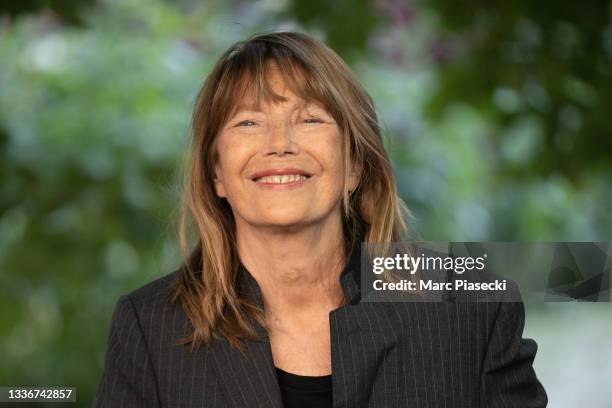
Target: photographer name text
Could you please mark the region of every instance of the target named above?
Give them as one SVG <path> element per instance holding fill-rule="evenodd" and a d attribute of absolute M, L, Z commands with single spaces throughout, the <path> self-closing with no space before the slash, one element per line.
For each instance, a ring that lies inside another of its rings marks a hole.
<path fill-rule="evenodd" d="M 457 291 L 461 290 L 466 291 L 506 291 L 506 280 L 496 280 L 489 282 L 470 282 L 466 280 L 456 280 L 452 282 L 438 282 L 431 280 L 421 280 L 417 282 L 406 280 L 402 280 L 395 282 L 386 282 L 380 279 L 373 281 L 373 289 L 379 291 L 414 291 L 418 290 L 423 291 L 446 291 L 453 290 Z"/>

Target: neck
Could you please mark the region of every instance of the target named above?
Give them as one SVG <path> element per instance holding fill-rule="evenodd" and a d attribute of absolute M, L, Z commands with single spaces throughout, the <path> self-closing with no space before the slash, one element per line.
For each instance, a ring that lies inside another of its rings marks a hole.
<path fill-rule="evenodd" d="M 272 228 L 253 226 L 243 223 L 236 223 L 237 248 L 242 263 L 259 284 L 264 300 L 267 316 L 275 318 L 290 316 L 307 316 L 311 313 L 319 313 L 324 309 L 328 312 L 337 308 L 345 300 L 339 278 L 346 259 L 341 221 L 340 217 L 331 218 L 327 221 L 315 224 L 282 228 L 276 227 Z"/>

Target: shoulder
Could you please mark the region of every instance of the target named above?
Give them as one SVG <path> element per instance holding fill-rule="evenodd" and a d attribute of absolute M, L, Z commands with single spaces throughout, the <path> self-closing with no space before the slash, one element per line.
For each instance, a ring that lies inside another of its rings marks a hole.
<path fill-rule="evenodd" d="M 365 315 L 364 322 L 375 321 L 384 326 L 386 320 L 393 327 L 415 328 L 429 332 L 435 332 L 445 327 L 451 332 L 462 338 L 473 337 L 486 342 L 493 333 L 493 327 L 505 333 L 515 335 L 523 331 L 525 312 L 518 284 L 513 279 L 506 279 L 504 290 L 479 291 L 481 292 L 461 291 L 437 300 L 422 299 L 417 296 L 407 297 L 400 301 L 393 301 L 373 302 L 363 301 L 359 304 Z M 492 274 L 481 275 L 480 282 L 494 282 L 498 277 Z M 373 319 L 368 319 L 367 314 L 377 316 Z"/>
<path fill-rule="evenodd" d="M 177 269 L 165 275 L 155 279 L 139 287 L 124 295 L 128 297 L 134 302 L 145 302 L 153 300 L 166 295 L 170 292 L 172 286 L 179 274 L 179 270 Z"/>
<path fill-rule="evenodd" d="M 162 345 L 172 345 L 174 340 L 184 337 L 188 333 L 189 323 L 179 302 L 172 302 L 173 285 L 179 274 L 179 269 L 155 279 L 119 297 L 116 303 L 111 322 L 111 331 L 128 343 L 135 342 L 135 338 L 141 338 L 145 344 L 156 346 L 152 350 L 160 351 Z"/>
<path fill-rule="evenodd" d="M 122 295 L 117 299 L 112 320 L 115 322 L 128 318 L 138 321 L 149 320 L 153 321 L 155 315 L 162 315 L 169 309 L 179 307 L 171 302 L 173 284 L 178 277 L 179 271 L 178 269 L 153 280 Z"/>

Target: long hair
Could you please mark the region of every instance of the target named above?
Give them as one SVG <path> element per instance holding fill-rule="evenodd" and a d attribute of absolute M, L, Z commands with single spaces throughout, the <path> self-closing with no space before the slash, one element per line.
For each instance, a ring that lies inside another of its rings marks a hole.
<path fill-rule="evenodd" d="M 192 349 L 211 341 L 213 337 L 225 337 L 234 347 L 244 350 L 244 339 L 258 339 L 253 322 L 265 325 L 263 310 L 241 296 L 236 287 L 236 278 L 241 263 L 236 248 L 235 221 L 227 199 L 216 196 L 213 179 L 217 155 L 214 147 L 216 136 L 247 91 L 255 96 L 257 104 L 260 98 L 277 101 L 281 97 L 272 91 L 267 81 L 266 70 L 268 62 L 275 62 L 289 87 L 295 95 L 322 103 L 339 126 L 344 142 L 345 181 L 349 177 L 350 162 L 361 168 L 360 180 L 355 191 L 349 191 L 346 182 L 342 197 L 343 230 L 346 254 L 354 244 L 358 228 L 363 228 L 365 242 L 386 243 L 403 239 L 408 230 L 403 216 L 411 214 L 398 196 L 391 164 L 383 143 L 373 101 L 352 72 L 336 53 L 320 41 L 299 32 L 277 32 L 257 35 L 234 44 L 221 56 L 199 91 L 192 116 L 192 141 L 185 160 L 184 183 L 179 220 L 179 240 L 183 262 L 172 289 L 172 300 L 180 304 L 193 326 L 193 333 L 176 344 L 192 344 Z"/>

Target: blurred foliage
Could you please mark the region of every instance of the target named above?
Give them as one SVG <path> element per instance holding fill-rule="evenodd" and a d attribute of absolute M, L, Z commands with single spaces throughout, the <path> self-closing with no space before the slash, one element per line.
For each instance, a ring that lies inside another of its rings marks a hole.
<path fill-rule="evenodd" d="M 425 4 L 403 1 L 339 2 L 334 6 L 302 0 L 220 1 L 107 0 L 87 3 L 75 11 L 79 24 L 74 24 L 57 8 L 16 9 L 2 5 L 0 23 L 0 349 L 0 385 L 75 385 L 84 407 L 92 398 L 100 373 L 111 311 L 119 295 L 170 271 L 179 263 L 174 222 L 178 201 L 178 173 L 189 136 L 190 111 L 198 88 L 215 60 L 232 43 L 257 32 L 282 29 L 304 30 L 327 42 L 349 62 L 375 100 L 396 171 L 399 189 L 414 214 L 413 226 L 424 239 L 439 240 L 609 240 L 612 225 L 610 167 L 611 162 L 609 104 L 612 39 L 609 2 L 571 4 L 515 2 L 505 6 L 473 2 L 468 6 L 439 1 Z"/>
<path fill-rule="evenodd" d="M 324 0 L 297 0 L 290 3 L 284 15 L 288 17 L 293 17 L 305 25 L 323 28 L 327 44 L 333 49 L 341 52 L 348 63 L 353 62 L 353 57 L 359 58 L 367 44 L 372 33 L 384 20 L 376 11 L 374 2 L 366 0 L 340 0 L 332 2 Z M 357 22 L 359 29 L 354 29 Z"/>
<path fill-rule="evenodd" d="M 4 15 L 14 18 L 20 15 L 43 11 L 53 14 L 57 18 L 61 19 L 62 23 L 73 25 L 80 25 L 83 23 L 80 11 L 84 6 L 94 3 L 94 0 L 19 0 L 15 1 L 7 0 L 0 0 L 0 9 Z"/>
<path fill-rule="evenodd" d="M 462 4 L 437 0 L 433 5 L 440 17 L 440 26 L 444 27 L 440 39 L 446 52 L 440 57 L 441 81 L 431 101 L 430 108 L 438 118 L 449 102 L 458 101 L 470 103 L 493 120 L 496 126 L 492 130 L 497 152 L 502 152 L 501 146 L 514 143 L 520 138 L 516 132 L 530 132 L 529 157 L 517 164 L 500 155 L 496 158 L 503 162 L 504 173 L 513 177 L 530 178 L 536 173 L 544 175 L 560 173 L 574 182 L 584 173 L 600 165 L 611 171 L 612 125 L 608 112 L 608 101 L 612 100 L 612 33 L 610 1 L 590 0 L 579 4 L 567 1 L 520 1 L 495 3 L 473 0 Z"/>
<path fill-rule="evenodd" d="M 0 382 L 4 385 L 34 384 L 77 385 L 80 401 L 91 401 L 100 371 L 110 315 L 119 294 L 169 271 L 177 263 L 172 223 L 177 201 L 174 169 L 186 144 L 191 103 L 205 73 L 210 68 L 211 58 L 202 56 L 206 52 L 215 53 L 219 38 L 201 31 L 212 17 L 202 12 L 188 16 L 175 7 L 161 2 L 131 2 L 117 1 L 82 14 L 88 28 L 59 25 L 57 19 L 47 12 L 20 18 L 3 30 L 0 39 L 0 180 L 0 269 L 1 351 Z"/>

